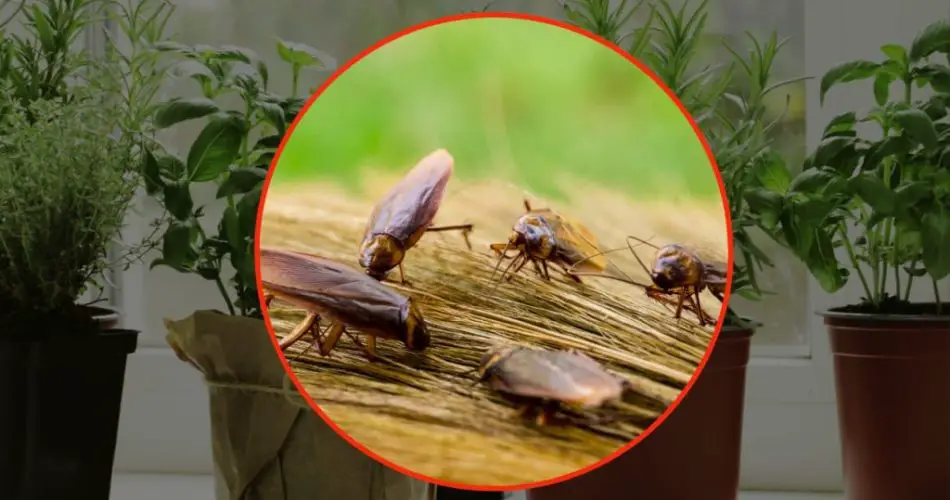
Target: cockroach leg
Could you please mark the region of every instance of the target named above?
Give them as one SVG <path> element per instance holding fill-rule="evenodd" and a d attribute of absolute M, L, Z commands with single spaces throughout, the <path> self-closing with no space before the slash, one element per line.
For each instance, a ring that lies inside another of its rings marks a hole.
<path fill-rule="evenodd" d="M 264 303 L 268 308 L 275 297 L 271 294 L 264 294 Z"/>
<path fill-rule="evenodd" d="M 441 226 L 435 227 L 430 227 L 425 230 L 428 232 L 432 232 L 451 231 L 455 230 L 460 231 L 469 250 L 473 249 L 472 248 L 469 238 L 469 233 L 471 233 L 473 229 L 473 224 L 462 224 L 460 225 Z"/>
<path fill-rule="evenodd" d="M 698 290 L 694 289 L 693 293 L 695 297 L 695 304 L 697 315 L 699 319 L 700 326 L 707 326 L 707 316 L 701 305 L 700 299 L 700 295 Z"/>
<path fill-rule="evenodd" d="M 524 199 L 523 202 L 524 207 L 526 211 L 526 213 L 530 213 L 532 210 L 531 204 L 530 203 L 528 199 Z"/>
<path fill-rule="evenodd" d="M 398 266 L 400 275 L 400 281 L 402 285 L 411 286 L 411 285 L 405 278 L 404 267 L 402 262 L 400 262 Z"/>
<path fill-rule="evenodd" d="M 530 403 L 526 403 L 518 407 L 516 414 L 517 417 L 522 418 L 526 417 L 529 414 L 535 409 L 535 405 Z"/>
<path fill-rule="evenodd" d="M 541 265 L 537 260 L 532 259 L 532 263 L 538 275 L 541 279 L 547 279 Z"/>
<path fill-rule="evenodd" d="M 364 345 L 355 335 L 345 332 L 357 345 L 363 349 L 369 361 L 374 361 L 378 357 L 375 350 L 376 348 L 376 337 L 371 335 L 367 335 L 366 339 L 367 343 Z"/>
<path fill-rule="evenodd" d="M 329 357 L 330 353 L 335 347 L 345 330 L 345 326 L 340 323 L 333 323 L 327 331 L 326 335 L 320 344 L 319 348 L 321 356 Z"/>
<path fill-rule="evenodd" d="M 509 281 L 511 277 L 512 276 L 518 273 L 530 259 L 533 263 L 534 261 L 535 260 L 528 258 L 530 257 L 525 256 L 521 261 L 512 271 L 508 276 Z"/>
<path fill-rule="evenodd" d="M 367 354 L 370 360 L 372 360 L 378 357 L 376 353 L 376 337 L 372 336 L 367 336 L 366 350 Z"/>
<path fill-rule="evenodd" d="M 547 406 L 541 406 L 535 418 L 535 424 L 540 427 L 546 426 L 552 415 L 552 410 Z"/>
<path fill-rule="evenodd" d="M 319 315 L 314 312 L 308 312 L 304 320 L 300 323 L 287 335 L 280 340 L 279 345 L 281 350 L 285 350 L 291 345 L 298 340 L 313 327 L 314 323 L 319 320 Z"/>

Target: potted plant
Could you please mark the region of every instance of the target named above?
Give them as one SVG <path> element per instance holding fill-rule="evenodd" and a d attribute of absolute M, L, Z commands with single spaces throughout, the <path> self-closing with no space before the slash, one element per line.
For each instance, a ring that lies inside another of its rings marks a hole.
<path fill-rule="evenodd" d="M 140 150 L 134 135 L 121 133 L 130 122 L 127 108 L 116 105 L 113 85 L 123 77 L 121 67 L 94 61 L 74 48 L 76 39 L 101 14 L 99 1 L 43 0 L 16 7 L 24 35 L 4 35 L 0 44 L 0 267 L 0 440 L 0 478 L 13 498 L 59 499 L 83 492 L 84 498 L 107 500 L 109 493 L 127 356 L 135 350 L 138 332 L 116 328 L 117 314 L 105 307 L 76 303 L 87 287 L 96 285 L 108 269 L 134 258 L 140 248 L 116 248 L 124 218 L 134 196 Z"/>
<path fill-rule="evenodd" d="M 723 42 L 732 60 L 729 64 L 698 66 L 698 43 L 707 38 L 705 0 L 691 9 L 688 3 L 676 10 L 665 0 L 650 5 L 645 24 L 630 32 L 623 32 L 624 27 L 644 1 L 628 6 L 625 0 L 612 10 L 606 0 L 581 0 L 565 4 L 568 20 L 620 46 L 647 65 L 679 97 L 704 134 L 714 154 L 728 196 L 735 256 L 731 294 L 757 300 L 765 292 L 759 287 L 757 272 L 773 264 L 749 232 L 762 224 L 743 194 L 757 189 L 768 180 L 765 173 L 774 168 L 785 168 L 782 157 L 773 149 L 771 132 L 779 120 L 767 118 L 765 97 L 796 80 L 772 82 L 771 73 L 775 58 L 784 43 L 774 35 L 764 43 L 749 35 L 748 53 L 742 54 Z M 746 367 L 749 356 L 750 340 L 758 325 L 727 307 L 724 322 L 707 364 L 689 392 L 665 421 L 640 443 L 610 463 L 583 476 L 529 493 L 533 500 L 578 498 L 586 491 L 599 490 L 599 498 L 694 498 L 732 500 L 738 495 L 742 423 Z"/>
<path fill-rule="evenodd" d="M 163 241 L 150 268 L 162 266 L 213 283 L 226 312 L 198 311 L 183 320 L 166 320 L 168 344 L 183 358 L 204 374 L 211 396 L 212 448 L 220 499 L 261 498 L 271 500 L 310 497 L 354 498 L 386 495 L 397 500 L 424 500 L 430 491 L 428 485 L 389 470 L 350 446 L 313 412 L 291 385 L 267 331 L 258 296 L 255 266 L 255 229 L 263 185 L 278 147 L 306 101 L 302 79 L 306 70 L 330 70 L 337 64 L 330 57 L 306 45 L 277 39 L 275 51 L 290 70 L 291 89 L 286 96 L 271 89 L 270 70 L 260 56 L 247 48 L 232 46 L 185 45 L 162 37 L 130 37 L 139 45 L 164 56 L 167 64 L 157 70 L 175 79 L 195 82 L 199 97 L 176 97 L 160 102 L 153 110 L 154 125 L 162 131 L 188 123 L 201 123 L 201 130 L 182 153 L 155 141 L 142 167 L 146 191 L 165 212 L 155 222 Z M 344 479 L 337 471 L 344 469 L 351 473 Z M 210 187 L 214 199 L 203 197 Z M 219 209 L 221 216 L 213 218 L 210 214 Z"/>
<path fill-rule="evenodd" d="M 825 292 L 835 293 L 856 275 L 864 293 L 860 302 L 822 311 L 834 354 L 835 378 L 844 467 L 848 498 L 868 499 L 917 498 L 942 498 L 950 496 L 950 432 L 945 424 L 950 415 L 950 308 L 941 299 L 937 282 L 950 274 L 950 172 L 950 127 L 947 106 L 950 101 L 950 68 L 930 56 L 950 53 L 950 22 L 943 20 L 926 27 L 908 47 L 891 44 L 880 47 L 884 57 L 878 61 L 861 60 L 843 63 L 829 70 L 820 81 L 821 100 L 836 85 L 872 79 L 875 106 L 866 112 L 846 112 L 835 117 L 825 128 L 821 142 L 806 160 L 802 173 L 793 177 L 780 168 L 773 173 L 785 183 L 748 192 L 747 196 L 772 236 L 805 263 Z M 924 302 L 911 302 L 913 284 L 923 281 L 930 297 Z"/>

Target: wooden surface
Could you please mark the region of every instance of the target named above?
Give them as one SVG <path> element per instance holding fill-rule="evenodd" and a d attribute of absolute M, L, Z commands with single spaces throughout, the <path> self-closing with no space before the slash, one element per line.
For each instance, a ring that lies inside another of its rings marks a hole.
<path fill-rule="evenodd" d="M 542 282 L 528 265 L 513 280 L 496 288 L 487 280 L 495 264 L 487 243 L 505 241 L 514 221 L 523 212 L 521 192 L 507 185 L 464 185 L 454 179 L 435 224 L 475 223 L 471 252 L 457 233 L 429 233 L 405 258 L 405 270 L 412 287 L 386 282 L 419 302 L 434 339 L 429 349 L 420 354 L 409 353 L 401 343 L 381 340 L 377 347 L 383 360 L 369 363 L 355 342 L 344 336 L 329 358 L 322 358 L 302 340 L 285 353 L 300 381 L 325 414 L 346 433 L 380 457 L 428 477 L 471 484 L 514 485 L 550 479 L 596 463 L 639 435 L 675 400 L 707 350 L 713 327 L 700 328 L 692 315 L 676 321 L 668 308 L 648 299 L 640 289 L 608 280 L 588 279 L 579 287 L 552 270 L 553 282 Z M 568 415 L 565 421 L 541 428 L 516 415 L 516 408 L 486 387 L 473 385 L 472 372 L 486 348 L 503 343 L 579 349 L 631 381 L 636 390 L 617 405 L 599 411 Z M 387 186 L 382 182 L 360 198 L 322 185 L 271 189 L 266 200 L 260 245 L 309 252 L 357 267 L 357 247 L 372 201 Z M 623 205 L 606 195 L 596 197 L 599 206 L 569 205 L 570 217 L 584 221 L 607 249 L 621 245 L 626 234 L 651 237 L 655 243 L 678 242 L 706 249 L 719 248 L 718 257 L 725 259 L 725 226 L 721 209 L 695 208 Z M 277 334 L 283 337 L 305 313 L 276 300 L 269 311 Z M 648 281 L 628 252 L 616 252 L 610 259 L 642 282 Z M 719 302 L 705 293 L 703 306 L 715 318 L 719 312 Z M 647 248 L 639 255 L 649 262 L 653 252 Z M 549 203 L 531 198 L 538 208 Z"/>

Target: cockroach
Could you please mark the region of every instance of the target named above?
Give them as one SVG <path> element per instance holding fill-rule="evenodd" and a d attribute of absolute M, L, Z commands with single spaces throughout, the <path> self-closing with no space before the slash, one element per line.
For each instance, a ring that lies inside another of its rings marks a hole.
<path fill-rule="evenodd" d="M 542 279 L 550 281 L 550 276 L 548 266 L 549 262 L 558 265 L 568 277 L 579 284 L 582 280 L 576 275 L 566 272 L 572 267 L 579 266 L 592 272 L 603 272 L 609 264 L 598 248 L 597 240 L 589 230 L 581 224 L 570 220 L 548 208 L 533 208 L 526 198 L 523 203 L 526 211 L 515 223 L 507 242 L 490 244 L 490 249 L 499 257 L 492 275 L 498 270 L 503 259 L 513 259 L 502 272 L 501 279 L 508 278 L 520 271 L 527 262 L 531 262 Z M 509 256 L 508 251 L 518 252 L 512 257 Z"/>
<path fill-rule="evenodd" d="M 483 383 L 487 382 L 490 387 L 507 398 L 522 403 L 519 414 L 524 417 L 536 409 L 535 422 L 539 425 L 544 425 L 559 407 L 599 408 L 610 402 L 619 400 L 630 386 L 630 381 L 607 371 L 595 360 L 575 349 L 552 351 L 516 346 L 502 346 L 489 349 L 484 355 L 477 370 L 478 382 Z"/>
<path fill-rule="evenodd" d="M 471 246 L 468 235 L 474 229 L 472 224 L 437 226 L 432 225 L 443 198 L 446 186 L 454 169 L 454 159 L 445 149 L 439 149 L 426 156 L 376 204 L 370 216 L 359 246 L 359 263 L 368 275 L 382 281 L 392 269 L 398 267 L 402 284 L 407 284 L 403 266 L 405 255 L 427 232 L 460 231 L 469 250 Z"/>
<path fill-rule="evenodd" d="M 700 300 L 700 293 L 707 288 L 720 302 L 724 302 L 724 296 L 728 275 L 724 264 L 716 262 L 708 263 L 699 257 L 697 253 L 681 244 L 667 244 L 660 247 L 634 236 L 627 236 L 627 246 L 645 272 L 650 276 L 652 284 L 646 285 L 626 277 L 604 274 L 575 273 L 584 276 L 597 276 L 621 281 L 644 288 L 650 298 L 675 306 L 674 318 L 680 319 L 683 309 L 691 310 L 696 313 L 701 326 L 715 323 L 702 308 Z M 656 249 L 652 270 L 647 267 L 630 244 L 631 239 Z M 669 299 L 670 294 L 677 297 L 675 301 Z"/>
<path fill-rule="evenodd" d="M 276 297 L 307 311 L 305 319 L 280 341 L 280 349 L 285 350 L 309 331 L 314 337 L 313 344 L 323 356 L 329 356 L 343 333 L 347 333 L 366 353 L 370 360 L 376 358 L 376 338 L 402 341 L 411 351 L 423 351 L 430 343 L 430 336 L 421 312 L 413 301 L 384 284 L 348 266 L 315 255 L 287 250 L 260 248 L 260 271 L 265 304 L 269 304 Z M 346 330 L 351 328 L 367 336 L 365 346 Z M 328 324 L 325 336 L 318 331 L 321 320 Z"/>

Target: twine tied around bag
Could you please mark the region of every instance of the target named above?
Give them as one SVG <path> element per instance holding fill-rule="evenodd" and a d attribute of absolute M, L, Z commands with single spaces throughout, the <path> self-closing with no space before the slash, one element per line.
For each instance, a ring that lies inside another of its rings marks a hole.
<path fill-rule="evenodd" d="M 265 393 L 281 395 L 290 403 L 301 408 L 310 409 L 310 405 L 301 395 L 294 385 L 288 374 L 284 374 L 282 378 L 282 383 L 280 388 L 265 385 L 234 382 L 227 382 L 205 378 L 205 383 L 210 387 L 226 389 L 235 391 Z"/>

